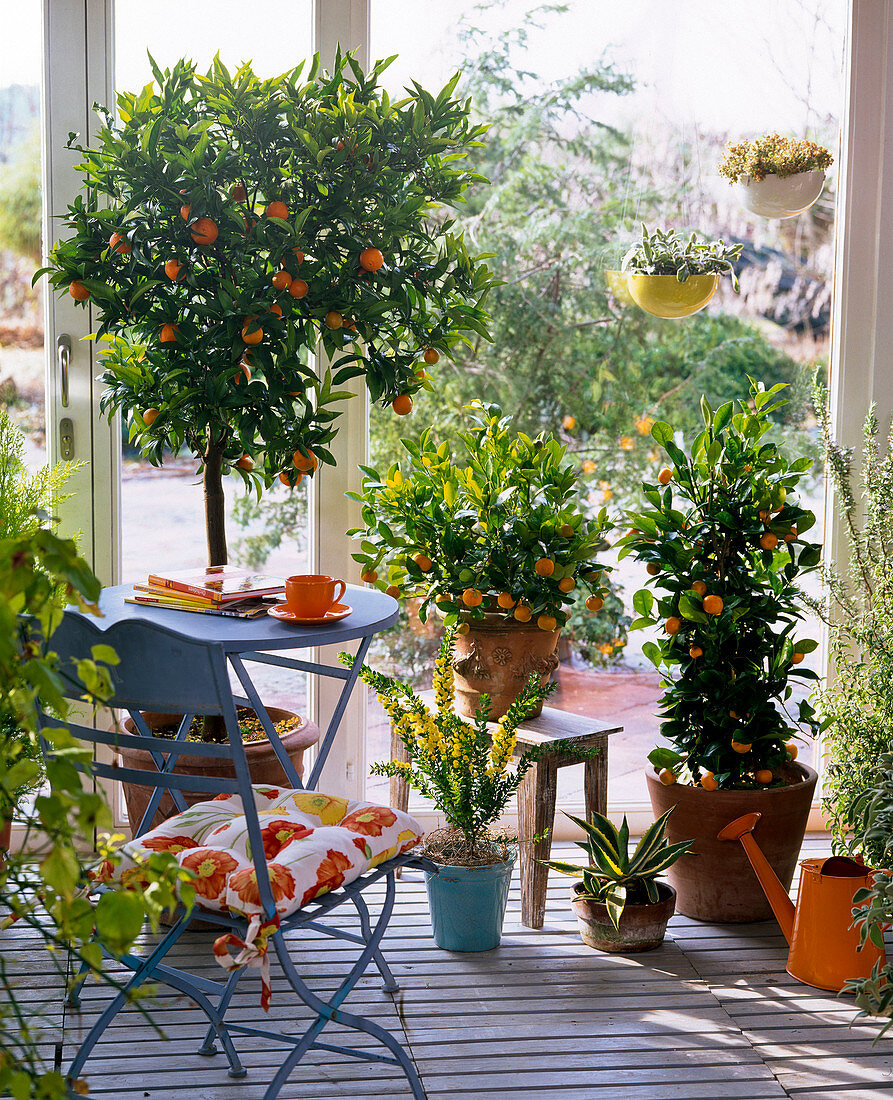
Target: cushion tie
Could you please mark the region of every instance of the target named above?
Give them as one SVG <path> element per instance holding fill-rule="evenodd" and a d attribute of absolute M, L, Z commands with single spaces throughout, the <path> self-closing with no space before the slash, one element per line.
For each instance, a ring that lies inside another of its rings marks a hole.
<path fill-rule="evenodd" d="M 223 969 L 230 971 L 246 966 L 260 969 L 261 977 L 261 1009 L 268 1013 L 271 1000 L 270 962 L 268 952 L 268 938 L 278 931 L 280 922 L 278 914 L 264 921 L 259 913 L 251 918 L 244 940 L 234 933 L 226 933 L 215 939 L 212 950 L 216 960 Z M 229 950 L 231 946 L 240 949 L 234 957 Z"/>

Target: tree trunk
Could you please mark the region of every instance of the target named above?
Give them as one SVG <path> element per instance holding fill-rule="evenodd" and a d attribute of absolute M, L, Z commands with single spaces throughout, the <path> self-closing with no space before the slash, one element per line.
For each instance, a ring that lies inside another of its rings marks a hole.
<path fill-rule="evenodd" d="M 225 529 L 224 493 L 222 479 L 223 452 L 215 443 L 209 443 L 204 459 L 203 487 L 204 491 L 208 565 L 224 565 L 228 563 Z"/>

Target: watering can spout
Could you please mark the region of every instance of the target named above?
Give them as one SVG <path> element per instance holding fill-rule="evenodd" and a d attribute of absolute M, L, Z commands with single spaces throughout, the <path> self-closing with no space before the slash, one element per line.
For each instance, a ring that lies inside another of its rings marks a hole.
<path fill-rule="evenodd" d="M 737 818 L 725 826 L 717 835 L 719 840 L 740 840 L 742 845 L 777 920 L 786 941 L 791 944 L 794 926 L 795 906 L 769 863 L 752 836 L 753 829 L 761 817 L 761 813 L 753 812 Z"/>

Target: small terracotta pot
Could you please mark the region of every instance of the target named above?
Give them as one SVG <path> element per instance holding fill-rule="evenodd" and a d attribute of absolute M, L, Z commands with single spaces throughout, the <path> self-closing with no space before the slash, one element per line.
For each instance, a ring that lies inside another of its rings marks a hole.
<path fill-rule="evenodd" d="M 482 694 L 489 694 L 491 703 L 490 718 L 494 721 L 506 713 L 532 673 L 538 673 L 544 683 L 558 667 L 559 658 L 556 652 L 561 630 L 543 631 L 533 623 L 509 622 L 497 614 L 486 613 L 483 620 L 468 620 L 469 633 L 457 635 L 454 653 L 456 712 L 467 717 L 474 717 Z M 541 704 L 530 716 L 534 717 L 542 712 Z"/>
<path fill-rule="evenodd" d="M 596 900 L 579 896 L 585 890 L 582 882 L 573 883 L 571 891 L 571 901 L 583 942 L 589 946 L 607 953 L 635 953 L 654 949 L 660 946 L 664 939 L 668 922 L 675 910 L 676 894 L 672 887 L 662 881 L 656 884 L 661 898 L 656 904 L 626 904 L 617 929 L 611 921 L 605 904 Z"/>
<path fill-rule="evenodd" d="M 4 868 L 11 842 L 11 838 L 12 820 L 11 813 L 4 812 L 0 812 L 0 869 Z"/>
<path fill-rule="evenodd" d="M 244 746 L 252 783 L 284 787 L 291 787 L 269 740 L 265 739 L 254 742 L 246 742 Z M 282 744 L 293 763 L 299 778 L 303 775 L 303 756 L 305 749 L 317 743 L 320 731 L 315 724 L 304 718 L 298 726 L 281 737 Z M 185 752 L 178 759 L 174 771 L 178 774 L 235 777 L 235 770 L 231 761 L 191 755 Z M 124 795 L 132 834 L 144 814 L 152 793 L 150 788 L 124 782 Z M 119 749 L 117 752 L 123 766 L 144 770 L 153 770 L 154 766 L 149 753 L 143 750 Z M 182 716 L 164 713 L 146 712 L 142 715 L 151 730 L 178 722 Z M 155 827 L 177 812 L 170 795 L 166 793 L 163 797 L 151 827 Z M 270 707 L 266 709 L 273 724 L 295 716 L 293 712 Z M 208 793 L 182 791 L 188 805 L 215 797 Z M 130 733 L 137 732 L 131 720 L 126 719 L 123 726 Z"/>
<path fill-rule="evenodd" d="M 796 763 L 787 766 L 788 786 L 755 790 L 705 790 L 699 786 L 661 783 L 649 768 L 645 775 L 655 818 L 675 807 L 667 822 L 666 837 L 670 844 L 694 838 L 694 847 L 667 870 L 668 879 L 677 892 L 677 911 L 687 916 L 714 923 L 754 922 L 773 919 L 773 912 L 742 847 L 718 839 L 717 834 L 727 824 L 746 813 L 759 812 L 761 816 L 753 835 L 786 891 L 790 888 L 801 848 L 817 778 L 814 770 Z"/>

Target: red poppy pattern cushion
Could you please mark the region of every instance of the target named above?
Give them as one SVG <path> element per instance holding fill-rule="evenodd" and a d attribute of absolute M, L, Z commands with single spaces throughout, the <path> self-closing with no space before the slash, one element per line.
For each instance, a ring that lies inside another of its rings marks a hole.
<path fill-rule="evenodd" d="M 253 789 L 273 894 L 281 918 L 328 892 L 352 881 L 369 869 L 416 846 L 423 834 L 417 821 L 400 810 L 308 791 L 254 785 Z M 116 876 L 126 879 L 139 874 L 139 864 L 154 852 L 173 852 L 179 864 L 193 872 L 196 904 L 210 910 L 231 912 L 249 917 L 261 912 L 260 898 L 241 798 L 234 793 L 196 804 L 124 846 Z"/>

